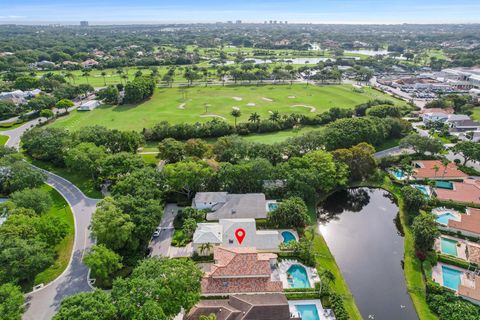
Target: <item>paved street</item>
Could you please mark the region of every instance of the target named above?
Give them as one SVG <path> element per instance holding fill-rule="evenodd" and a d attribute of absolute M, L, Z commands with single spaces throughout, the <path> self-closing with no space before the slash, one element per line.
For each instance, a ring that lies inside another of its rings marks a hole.
<path fill-rule="evenodd" d="M 92 240 L 90 236 L 89 226 L 91 217 L 99 200 L 87 198 L 77 187 L 68 181 L 47 171 L 43 171 L 48 175 L 47 183 L 56 189 L 67 201 L 71 207 L 74 215 L 75 223 L 75 239 L 72 257 L 69 265 L 63 274 L 54 281 L 46 286 L 28 295 L 27 300 L 27 309 L 22 319 L 29 320 L 44 320 L 51 319 L 58 308 L 63 298 L 77 293 L 92 290 L 88 284 L 88 268 L 82 262 L 83 255 L 92 245 Z"/>
<path fill-rule="evenodd" d="M 26 320 L 47 320 L 52 318 L 59 306 L 61 301 L 66 297 L 77 293 L 92 290 L 88 283 L 88 269 L 82 262 L 83 255 L 92 245 L 89 228 L 91 217 L 99 200 L 86 197 L 75 185 L 63 178 L 47 171 L 39 169 L 46 173 L 48 177 L 46 183 L 53 187 L 66 199 L 72 210 L 75 222 L 75 237 L 74 246 L 70 262 L 67 268 L 57 279 L 43 287 L 29 294 L 27 298 L 26 311 L 22 318 Z M 11 137 L 5 145 L 19 149 L 21 135 L 27 130 L 38 124 L 39 119 L 35 119 L 15 129 L 2 132 L 2 134 Z"/>

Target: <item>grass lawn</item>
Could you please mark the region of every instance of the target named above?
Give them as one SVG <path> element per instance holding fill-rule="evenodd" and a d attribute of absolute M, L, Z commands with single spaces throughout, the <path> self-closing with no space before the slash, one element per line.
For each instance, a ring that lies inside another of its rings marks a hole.
<path fill-rule="evenodd" d="M 66 168 L 60 168 L 53 165 L 53 164 L 28 158 L 29 162 L 30 162 L 36 166 L 49 171 L 62 177 L 74 184 L 76 186 L 88 197 L 99 199 L 104 197 L 95 187 L 95 183 L 91 177 L 87 177 L 83 175 L 72 172 Z"/>
<path fill-rule="evenodd" d="M 404 234 L 404 270 L 407 288 L 416 310 L 419 319 L 426 320 L 434 320 L 438 319 L 431 311 L 426 301 L 426 293 L 425 282 L 422 271 L 422 264 L 415 254 L 413 233 L 407 221 L 407 214 L 404 209 L 404 202 L 400 192 L 401 186 L 394 184 L 386 175 L 383 181 L 377 182 L 367 182 L 362 186 L 381 188 L 390 192 L 396 197 L 400 212 L 401 223 L 402 223 Z"/>
<path fill-rule="evenodd" d="M 478 121 L 479 119 L 480 121 L 480 107 L 477 107 L 473 109 L 472 119 L 473 117 L 473 119 Z"/>
<path fill-rule="evenodd" d="M 204 122 L 215 118 L 222 118 L 233 124 L 235 119 L 230 115 L 233 107 L 239 108 L 242 114 L 238 121 L 243 122 L 248 121 L 249 114 L 256 112 L 264 119 L 268 118 L 271 111 L 278 111 L 283 114 L 299 113 L 309 115 L 314 115 L 334 107 L 350 108 L 358 104 L 363 103 L 375 98 L 392 99 L 395 99 L 371 88 L 365 88 L 363 93 L 354 92 L 352 86 L 348 85 L 322 86 L 308 86 L 299 84 L 293 86 L 285 85 L 247 86 L 225 87 L 220 86 L 185 88 L 159 88 L 151 99 L 138 105 L 110 106 L 106 105 L 89 112 L 72 112 L 70 116 L 59 119 L 49 126 L 56 127 L 62 127 L 73 130 L 89 125 L 102 125 L 109 128 L 115 128 L 123 130 L 140 130 L 150 127 L 159 122 L 165 120 L 171 123 L 189 123 Z M 398 100 L 394 100 L 398 103 L 403 103 Z"/>
<path fill-rule="evenodd" d="M 0 145 L 5 145 L 9 138 L 8 136 L 0 135 Z"/>
<path fill-rule="evenodd" d="M 313 232 L 313 248 L 316 258 L 316 266 L 317 270 L 327 269 L 336 277 L 332 284 L 331 284 L 333 291 L 341 295 L 343 299 L 345 308 L 348 313 L 351 320 L 361 320 L 362 318 L 354 299 L 350 292 L 349 288 L 341 272 L 322 235 L 317 230 L 316 226 L 306 232 L 307 237 L 311 238 Z"/>
<path fill-rule="evenodd" d="M 321 131 L 322 129 L 321 127 L 309 126 L 300 128 L 270 133 L 265 133 L 245 136 L 243 139 L 252 142 L 268 144 L 280 143 L 284 141 L 289 138 L 294 137 L 300 136 L 308 132 L 315 131 Z"/>
<path fill-rule="evenodd" d="M 59 218 L 68 225 L 68 232 L 65 238 L 57 245 L 55 249 L 57 257 L 53 265 L 36 276 L 34 281 L 34 285 L 37 285 L 41 283 L 46 284 L 52 281 L 60 275 L 65 270 L 68 265 L 73 247 L 75 230 L 74 227 L 74 221 L 72 212 L 66 200 L 54 189 L 47 185 L 45 185 L 41 188 L 49 193 L 53 201 L 53 207 L 44 215 L 47 217 L 57 217 Z"/>
<path fill-rule="evenodd" d="M 155 166 L 158 164 L 159 160 L 157 157 L 157 154 L 140 154 L 140 155 L 145 163 L 145 164 Z M 159 150 L 157 149 L 158 150 L 153 150 L 155 151 Z"/>
<path fill-rule="evenodd" d="M 386 141 L 380 145 L 375 148 L 377 152 L 385 150 L 398 146 L 401 139 L 399 138 L 395 138 L 397 139 L 390 139 Z"/>

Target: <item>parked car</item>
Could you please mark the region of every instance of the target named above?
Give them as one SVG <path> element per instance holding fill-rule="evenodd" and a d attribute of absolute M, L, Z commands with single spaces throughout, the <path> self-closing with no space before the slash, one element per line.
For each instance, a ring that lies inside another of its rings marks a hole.
<path fill-rule="evenodd" d="M 161 228 L 159 227 L 158 226 L 153 234 L 153 238 L 157 238 L 160 234 L 160 232 Z"/>

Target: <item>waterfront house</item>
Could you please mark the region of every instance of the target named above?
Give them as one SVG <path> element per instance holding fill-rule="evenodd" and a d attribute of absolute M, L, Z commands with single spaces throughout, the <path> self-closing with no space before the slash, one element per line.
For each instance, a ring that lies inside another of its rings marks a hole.
<path fill-rule="evenodd" d="M 214 247 L 214 263 L 205 273 L 201 283 L 201 291 L 203 295 L 220 295 L 246 293 L 260 293 L 283 292 L 283 287 L 282 282 L 273 278 L 272 274 L 277 262 L 277 255 L 272 253 L 258 253 L 255 248 L 234 248 Z"/>
<path fill-rule="evenodd" d="M 270 294 L 257 294 L 231 295 L 229 299 L 203 300 L 196 304 L 183 319 L 186 320 L 199 320 L 202 315 L 207 316 L 211 314 L 215 315 L 216 319 L 249 320 L 302 320 L 298 317 L 292 316 L 287 299 L 283 293 L 274 293 Z"/>
<path fill-rule="evenodd" d="M 438 160 L 419 160 L 412 162 L 413 170 L 413 178 L 417 180 L 429 179 L 434 180 L 462 180 L 468 177 L 468 175 L 458 169 L 457 165 L 453 162 L 451 162 L 446 166 L 443 165 L 442 161 Z"/>

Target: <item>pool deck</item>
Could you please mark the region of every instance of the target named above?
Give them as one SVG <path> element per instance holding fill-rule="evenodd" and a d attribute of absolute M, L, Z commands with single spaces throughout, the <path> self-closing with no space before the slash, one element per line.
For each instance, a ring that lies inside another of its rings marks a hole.
<path fill-rule="evenodd" d="M 435 241 L 434 248 L 437 252 L 441 252 L 443 254 L 448 254 L 441 251 L 441 238 L 457 241 L 456 253 L 456 257 L 463 260 L 468 261 L 467 254 L 466 255 L 467 249 L 467 241 L 465 240 L 446 235 L 442 235 L 442 236 L 436 239 Z"/>
<path fill-rule="evenodd" d="M 297 305 L 315 305 L 316 307 L 321 320 L 335 320 L 334 312 L 330 309 L 324 309 L 322 305 L 320 300 L 289 300 L 288 302 L 290 310 L 290 311 L 294 316 L 299 317 L 300 317 L 300 315 L 296 308 Z"/>
<path fill-rule="evenodd" d="M 308 267 L 297 261 L 288 259 L 287 260 L 283 260 L 279 262 L 277 267 L 274 272 L 273 277 L 282 281 L 283 288 L 290 288 L 288 281 L 287 272 L 291 266 L 295 265 L 299 265 L 305 268 L 308 277 L 309 283 L 311 288 L 314 288 L 316 283 L 320 282 L 320 278 L 315 268 Z"/>
<path fill-rule="evenodd" d="M 436 215 L 437 217 L 441 215 L 449 213 L 455 216 L 458 221 L 460 221 L 463 214 L 455 210 L 443 207 L 437 207 L 439 208 L 435 208 L 432 210 L 432 214 Z M 448 230 L 448 226 L 447 225 L 439 224 L 441 225 L 440 229 L 443 229 Z"/>
<path fill-rule="evenodd" d="M 448 264 L 440 263 L 440 262 L 436 264 L 438 265 L 433 266 L 432 269 L 432 280 L 442 286 L 444 286 L 443 281 L 443 273 L 442 268 L 443 266 L 456 270 L 463 272 L 461 276 L 460 284 L 464 283 L 465 274 L 467 270 L 454 266 Z"/>

